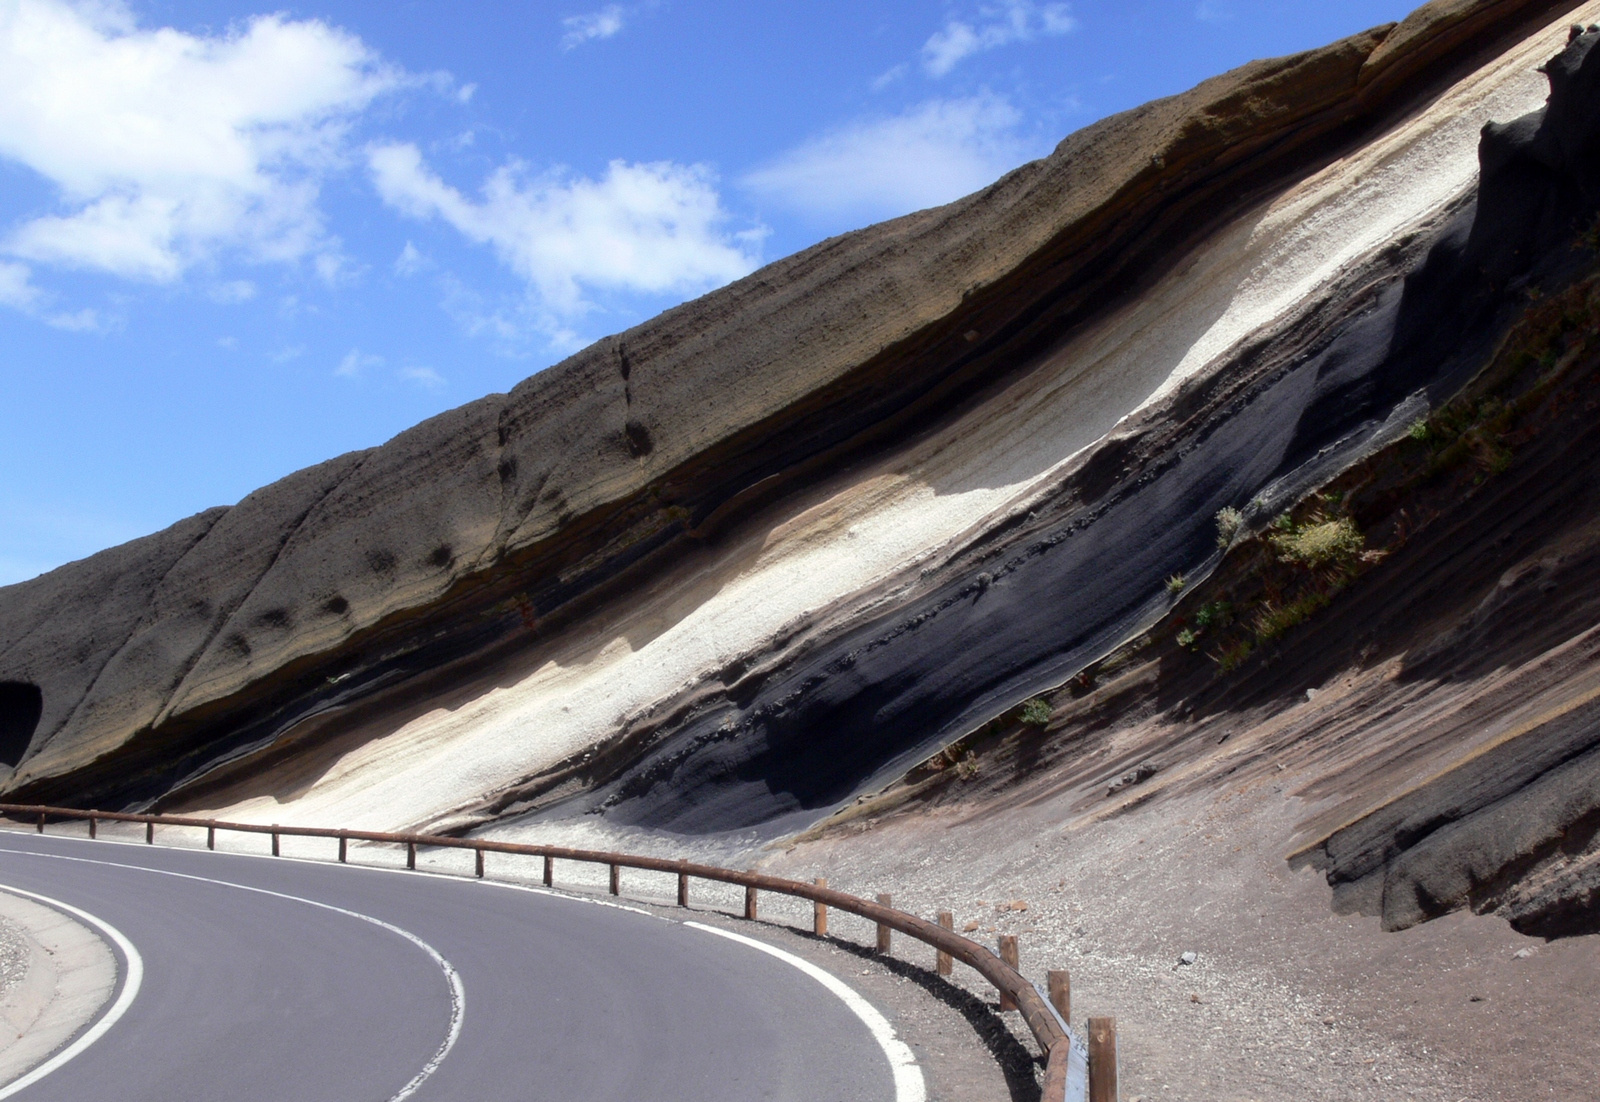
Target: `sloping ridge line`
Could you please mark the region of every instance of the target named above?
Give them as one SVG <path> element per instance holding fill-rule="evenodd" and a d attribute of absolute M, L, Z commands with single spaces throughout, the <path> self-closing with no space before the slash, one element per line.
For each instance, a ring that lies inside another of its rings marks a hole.
<path fill-rule="evenodd" d="M 144 762 L 195 752 L 246 718 L 292 709 L 331 678 L 438 639 L 457 638 L 462 648 L 519 646 L 615 592 L 629 577 L 770 500 L 942 415 L 1007 376 L 1089 316 L 1130 293 L 1234 210 L 1431 91 L 1454 67 L 1577 0 L 1434 0 L 1403 21 L 1294 57 L 1252 63 L 1183 94 L 1095 123 L 973 197 L 829 240 L 594 346 L 515 387 L 426 421 L 384 445 L 319 510 L 318 529 L 299 531 L 227 624 L 248 657 L 174 655 L 173 664 L 194 663 L 162 729 L 59 729 L 60 747 L 39 739 L 2 791 L 42 796 L 130 798 L 115 788 Z M 50 679 L 45 708 L 82 679 L 59 650 L 29 648 L 31 629 L 14 618 L 57 594 L 103 590 L 109 571 L 124 571 L 114 549 L 0 592 L 0 679 Z M 269 499 L 283 482 L 250 496 Z"/>

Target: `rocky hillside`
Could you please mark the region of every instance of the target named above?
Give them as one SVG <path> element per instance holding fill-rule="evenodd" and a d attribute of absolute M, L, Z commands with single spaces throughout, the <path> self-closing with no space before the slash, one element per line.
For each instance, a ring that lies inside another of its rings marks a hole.
<path fill-rule="evenodd" d="M 1148 799 L 1181 774 L 1203 784 L 1209 756 L 1172 766 L 1213 731 L 1275 751 L 1315 670 L 1400 668 L 1292 748 L 1334 739 L 1300 852 L 1401 925 L 1462 905 L 1511 907 L 1518 921 L 1575 930 L 1596 910 L 1586 847 L 1600 800 L 1585 738 L 1588 602 L 1560 579 L 1586 570 L 1588 359 L 1600 184 L 1599 4 L 1521 0 L 1435 0 L 1407 19 L 1306 54 L 1257 63 L 1071 135 L 1052 153 L 965 200 L 824 242 L 369 451 L 340 457 L 153 535 L 0 592 L 0 751 L 9 799 L 211 810 L 275 821 L 464 830 L 573 819 L 699 836 L 808 829 L 856 802 L 1010 798 L 1047 777 L 1100 790 L 1138 762 L 1126 791 Z M 1005 782 L 977 762 L 1011 754 Z M 1497 629 L 1507 616 L 1534 619 L 1539 630 Z"/>

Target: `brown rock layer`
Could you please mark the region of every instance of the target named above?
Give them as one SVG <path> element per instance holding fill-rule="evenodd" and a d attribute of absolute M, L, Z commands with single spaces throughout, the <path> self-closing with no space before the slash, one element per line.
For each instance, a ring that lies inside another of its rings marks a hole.
<path fill-rule="evenodd" d="M 1011 372 L 1094 312 L 1137 290 L 1163 264 L 1244 203 L 1296 176 L 1436 87 L 1482 50 L 1573 4 L 1536 0 L 1430 4 L 1405 22 L 1290 58 L 1261 62 L 1073 134 L 1048 157 L 959 202 L 831 240 L 591 348 L 517 386 L 433 419 L 378 448 L 333 460 L 150 537 L 0 591 L 0 681 L 40 688 L 42 712 L 7 790 L 15 796 L 107 804 L 149 800 L 222 757 L 265 742 L 335 700 L 345 705 L 450 661 L 521 647 L 752 508 L 931 422 Z"/>

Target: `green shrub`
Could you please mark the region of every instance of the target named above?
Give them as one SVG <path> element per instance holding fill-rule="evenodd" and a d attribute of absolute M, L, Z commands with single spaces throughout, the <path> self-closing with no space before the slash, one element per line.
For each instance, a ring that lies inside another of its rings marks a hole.
<path fill-rule="evenodd" d="M 1410 439 L 1419 442 L 1425 442 L 1431 437 L 1427 417 L 1419 417 L 1408 426 L 1407 433 Z"/>
<path fill-rule="evenodd" d="M 1360 553 L 1365 544 L 1364 536 L 1349 518 L 1339 518 L 1331 520 L 1322 520 L 1302 526 L 1290 525 L 1286 531 L 1271 537 L 1271 543 L 1279 551 L 1280 561 L 1314 567 L 1326 563 L 1351 559 Z"/>
<path fill-rule="evenodd" d="M 1050 704 L 1043 697 L 1036 697 L 1028 700 L 1023 704 L 1019 718 L 1024 725 L 1043 727 L 1049 723 L 1052 712 Z"/>
<path fill-rule="evenodd" d="M 1226 550 L 1242 527 L 1244 518 L 1241 511 L 1230 506 L 1218 511 L 1215 517 L 1217 529 L 1217 543 L 1219 548 Z"/>
<path fill-rule="evenodd" d="M 1179 631 L 1175 637 L 1178 645 L 1185 648 L 1192 648 L 1197 642 L 1197 634 L 1192 630 L 1186 628 Z"/>
<path fill-rule="evenodd" d="M 1202 630 L 1217 626 L 1224 626 L 1233 619 L 1232 605 L 1226 601 L 1215 601 L 1202 606 L 1196 613 L 1194 618 L 1197 626 Z"/>
<path fill-rule="evenodd" d="M 1171 575 L 1165 582 L 1165 587 L 1168 593 L 1175 595 L 1181 592 L 1188 583 L 1182 573 Z"/>
<path fill-rule="evenodd" d="M 1238 668 L 1247 659 L 1254 649 L 1253 643 L 1247 640 L 1242 640 L 1225 649 L 1218 658 L 1220 673 L 1227 674 Z"/>

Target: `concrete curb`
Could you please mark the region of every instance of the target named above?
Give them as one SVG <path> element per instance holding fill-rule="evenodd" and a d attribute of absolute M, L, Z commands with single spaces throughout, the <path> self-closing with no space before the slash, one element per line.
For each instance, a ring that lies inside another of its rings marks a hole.
<path fill-rule="evenodd" d="M 11 1083 L 45 1060 L 86 1027 L 109 1001 L 117 988 L 118 966 L 114 953 L 99 935 L 81 923 L 49 907 L 0 890 L 0 915 L 21 927 L 29 952 L 25 977 L 0 997 L 0 1087 Z"/>

